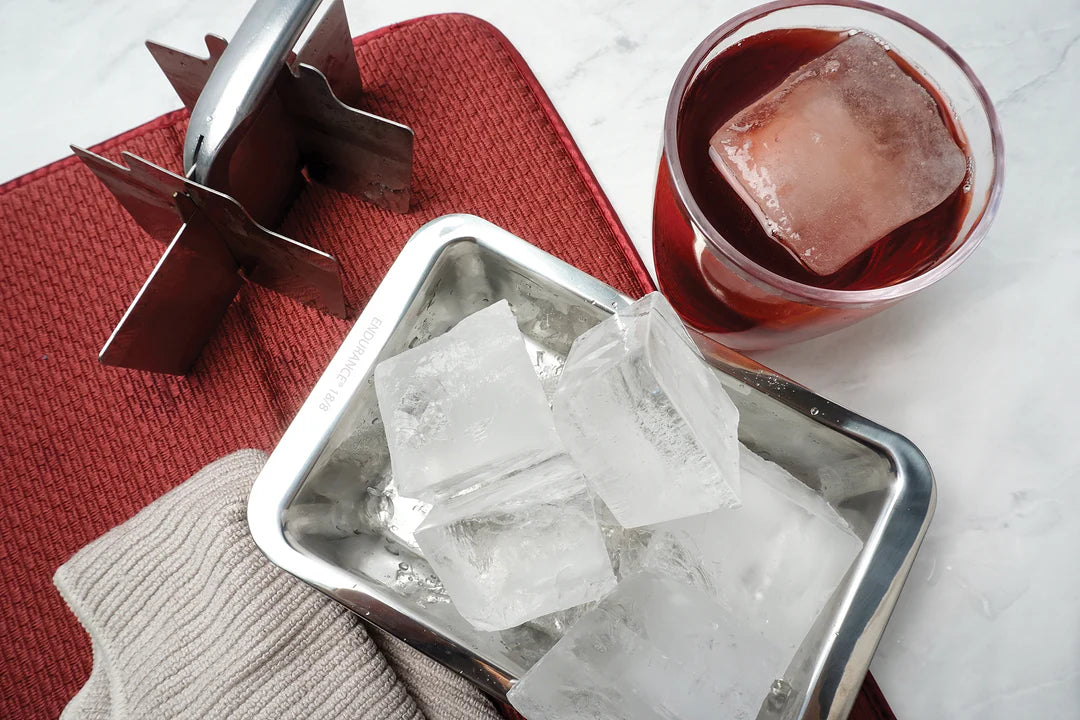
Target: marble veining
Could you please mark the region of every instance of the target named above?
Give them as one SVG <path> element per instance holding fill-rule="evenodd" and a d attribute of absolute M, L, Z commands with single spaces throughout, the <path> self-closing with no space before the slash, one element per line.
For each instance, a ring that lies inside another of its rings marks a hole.
<path fill-rule="evenodd" d="M 759 359 L 819 392 L 911 437 L 929 457 L 938 477 L 939 503 L 936 518 L 875 659 L 873 670 L 901 718 L 1080 718 L 1080 446 L 1075 408 L 1080 394 L 1072 377 L 1080 351 L 1080 205 L 1075 197 L 1080 189 L 1080 4 L 1075 0 L 955 0 L 905 0 L 888 3 L 939 33 L 971 63 L 999 108 L 1007 147 L 1005 199 L 992 233 L 965 266 L 933 288 L 861 324 L 824 338 L 760 355 Z M 657 0 L 613 0 L 507 3 L 496 0 L 418 0 L 408 5 L 347 0 L 347 8 L 356 33 L 413 15 L 460 10 L 491 20 L 516 44 L 552 97 L 646 261 L 650 262 L 651 201 L 664 105 L 675 74 L 690 51 L 711 29 L 751 4 L 726 0 L 668 3 Z M 168 0 L 164 2 L 45 0 L 33 3 L 0 0 L 0 64 L 5 92 L 0 157 L 0 182 L 67 154 L 67 143 L 92 144 L 179 105 L 141 43 L 147 38 L 195 51 L 206 31 L 230 36 L 247 9 L 247 0 Z"/>

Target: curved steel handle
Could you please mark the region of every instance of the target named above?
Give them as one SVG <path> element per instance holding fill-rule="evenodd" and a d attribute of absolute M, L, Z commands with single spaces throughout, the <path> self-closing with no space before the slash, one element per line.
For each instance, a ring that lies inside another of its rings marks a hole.
<path fill-rule="evenodd" d="M 184 144 L 184 169 L 188 179 L 207 185 L 211 170 L 219 156 L 228 155 L 230 140 L 255 114 L 271 91 L 284 63 L 322 0 L 257 0 L 217 63 L 193 109 Z"/>

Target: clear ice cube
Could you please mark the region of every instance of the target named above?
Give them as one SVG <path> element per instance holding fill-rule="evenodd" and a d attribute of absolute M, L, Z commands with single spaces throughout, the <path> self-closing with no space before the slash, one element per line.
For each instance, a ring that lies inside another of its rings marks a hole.
<path fill-rule="evenodd" d="M 364 530 L 362 522 L 363 508 L 360 502 L 353 500 L 337 502 L 324 500 L 320 502 L 293 503 L 288 506 L 285 516 L 286 526 L 292 536 L 311 536 L 335 539 L 360 534 Z"/>
<path fill-rule="evenodd" d="M 816 493 L 779 466 L 740 446 L 742 506 L 608 535 L 609 553 L 621 560 L 619 588 L 570 628 L 562 640 L 528 673 L 509 695 L 516 708 L 534 720 L 573 718 L 584 707 L 583 718 L 756 718 L 775 681 L 783 679 L 796 653 L 862 546 L 844 520 Z"/>
<path fill-rule="evenodd" d="M 526 626 L 541 631 L 551 639 L 552 644 L 559 639 L 586 614 L 596 607 L 597 601 L 593 601 L 533 619 Z"/>
<path fill-rule="evenodd" d="M 739 482 L 737 430 L 738 412 L 712 368 L 707 365 L 670 305 L 659 293 L 650 294 L 581 335 L 570 350 L 553 402 L 556 426 L 563 441 L 593 488 L 623 527 L 631 528 L 736 505 Z"/>
<path fill-rule="evenodd" d="M 769 642 L 764 646 L 782 651 L 783 657 L 774 659 L 778 678 L 839 585 L 861 549 L 863 543 L 823 498 L 778 466 L 767 462 L 743 447 L 742 506 L 682 519 L 658 525 L 640 562 L 641 567 L 660 571 L 701 589 L 761 632 Z"/>
<path fill-rule="evenodd" d="M 634 528 L 626 528 L 621 525 L 599 496 L 594 495 L 594 506 L 598 523 L 600 527 L 615 576 L 619 580 L 640 568 L 640 560 L 648 545 L 653 532 L 651 526 L 642 526 Z"/>
<path fill-rule="evenodd" d="M 763 227 L 809 269 L 820 275 L 831 275 L 890 232 L 938 206 L 961 184 L 967 171 L 967 159 L 941 118 L 938 105 L 925 88 L 905 73 L 874 38 L 860 32 L 792 73 L 781 85 L 727 121 L 711 138 L 709 152 L 715 165 L 756 216 Z"/>
<path fill-rule="evenodd" d="M 852 535 L 850 524 L 827 502 L 824 496 L 797 479 L 788 471 L 776 463 L 765 459 L 741 443 L 739 456 L 742 478 L 748 477 L 764 483 L 813 515 L 832 524 Z"/>
<path fill-rule="evenodd" d="M 531 668 L 509 692 L 509 700 L 516 709 L 531 720 L 754 720 L 775 676 L 771 666 L 762 665 L 759 657 L 776 655 L 762 648 L 769 640 L 755 636 L 755 630 L 699 589 L 661 573 L 646 571 L 627 578 L 595 608 L 578 620 L 550 651 Z"/>
<path fill-rule="evenodd" d="M 560 447 L 543 388 L 534 370 L 509 304 L 504 300 L 465 318 L 447 333 L 380 363 L 375 370 L 375 386 L 398 490 L 404 496 L 432 500 L 439 494 L 452 494 L 473 486 L 478 471 L 499 468 L 506 472 L 536 462 L 557 452 Z"/>
<path fill-rule="evenodd" d="M 460 614 L 479 630 L 502 630 L 548 614 L 600 599 L 616 584 L 584 478 L 567 455 L 557 455 L 529 467 L 480 479 L 479 487 L 466 494 L 438 501 L 415 533 L 415 539 L 440 578 Z"/>

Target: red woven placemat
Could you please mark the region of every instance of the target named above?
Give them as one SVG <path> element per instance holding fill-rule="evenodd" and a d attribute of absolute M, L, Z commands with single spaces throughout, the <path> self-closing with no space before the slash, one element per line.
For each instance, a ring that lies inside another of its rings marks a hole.
<path fill-rule="evenodd" d="M 98 366 L 95 354 L 164 249 L 144 235 L 87 169 L 70 157 L 0 187 L 0 296 L 5 314 L 0 330 L 0 410 L 2 417 L 0 496 L 0 718 L 55 717 L 87 678 L 91 664 L 89 641 L 50 583 L 53 570 L 80 547 L 127 518 L 208 462 L 239 447 L 272 448 L 350 326 L 256 287 L 244 287 L 189 377 L 175 378 Z M 440 15 L 405 22 L 362 36 L 355 43 L 365 82 L 363 108 L 410 125 L 416 133 L 414 204 L 409 215 L 394 215 L 322 187 L 308 187 L 291 212 L 283 232 L 336 255 L 343 266 L 348 303 L 361 308 L 408 237 L 426 221 L 446 213 L 466 212 L 480 215 L 634 296 L 652 288 L 650 279 L 614 213 L 543 91 L 511 44 L 488 23 L 463 15 Z M 176 111 L 102 144 L 95 150 L 114 158 L 124 149 L 177 170 L 187 115 Z"/>

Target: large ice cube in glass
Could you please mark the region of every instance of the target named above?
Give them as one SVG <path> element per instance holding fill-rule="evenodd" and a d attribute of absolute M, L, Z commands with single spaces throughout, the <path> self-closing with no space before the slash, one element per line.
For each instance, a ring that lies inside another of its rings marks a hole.
<path fill-rule="evenodd" d="M 443 583 L 459 613 L 480 630 L 502 630 L 548 614 L 599 599 L 616 585 L 585 479 L 565 453 L 511 473 L 479 478 L 479 487 L 466 494 L 439 501 L 415 533 L 415 539 Z"/>
<path fill-rule="evenodd" d="M 755 629 L 698 588 L 665 575 L 647 571 L 626 578 L 598 606 L 576 622 L 555 646 L 521 678 L 508 694 L 513 707 L 532 720 L 754 720 L 775 678 L 772 664 L 761 660 L 779 655 Z"/>
<path fill-rule="evenodd" d="M 475 476 L 482 468 L 491 477 L 496 469 L 509 471 L 550 456 L 560 448 L 544 391 L 532 365 L 509 304 L 504 300 L 467 317 L 445 334 L 379 363 L 375 372 L 376 391 L 399 494 L 431 501 L 438 494 L 451 494 L 475 485 Z"/>
<path fill-rule="evenodd" d="M 816 493 L 778 466 L 743 448 L 741 506 L 657 525 L 640 562 L 641 567 L 658 570 L 696 586 L 759 629 L 768 646 L 783 651 L 782 663 L 785 667 L 840 584 L 863 545 L 839 515 Z"/>
<path fill-rule="evenodd" d="M 876 40 L 860 32 L 792 73 L 781 85 L 727 121 L 711 138 L 709 151 L 715 165 L 756 216 L 764 228 L 810 270 L 821 275 L 832 274 L 895 229 L 935 208 L 957 189 L 967 173 L 967 161 L 941 117 L 937 103 L 927 90 L 903 71 Z"/>
<path fill-rule="evenodd" d="M 556 425 L 562 440 L 592 486 L 622 526 L 631 528 L 736 505 L 739 482 L 737 429 L 738 413 L 714 370 L 707 365 L 667 300 L 653 292 L 580 336 L 570 350 L 553 402 Z"/>

